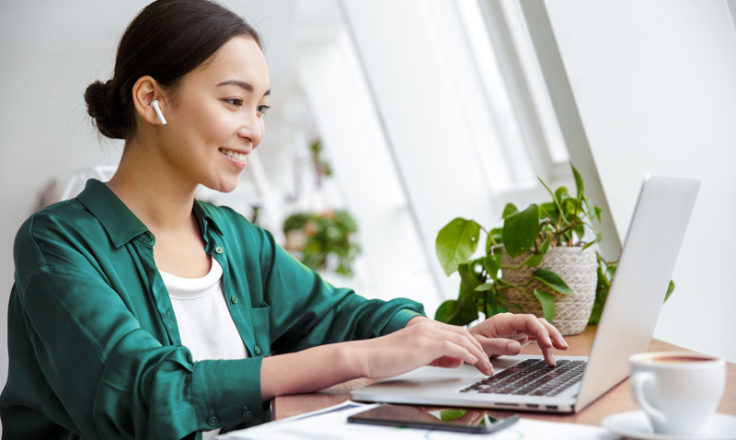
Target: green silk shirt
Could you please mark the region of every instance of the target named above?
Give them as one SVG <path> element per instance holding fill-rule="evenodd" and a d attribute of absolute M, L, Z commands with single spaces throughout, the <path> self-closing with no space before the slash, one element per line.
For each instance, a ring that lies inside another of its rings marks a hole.
<path fill-rule="evenodd" d="M 101 182 L 90 179 L 81 195 L 33 214 L 21 227 L 14 242 L 15 281 L 10 298 L 8 322 L 9 375 L 0 399 L 3 438 L 86 439 L 143 438 L 153 439 L 200 438 L 198 431 L 249 426 L 269 420 L 268 402 L 261 402 L 260 371 L 263 356 L 300 350 L 316 345 L 379 336 L 404 327 L 409 319 L 423 312 L 420 304 L 407 299 L 369 301 L 350 290 L 332 287 L 277 245 L 270 233 L 248 222 L 233 210 L 195 201 L 193 208 L 207 252 L 223 267 L 222 285 L 228 309 L 251 358 L 235 360 L 208 360 L 193 362 L 190 352 L 181 342 L 170 299 L 155 264 L 153 254 L 154 237 L 137 217 Z"/>

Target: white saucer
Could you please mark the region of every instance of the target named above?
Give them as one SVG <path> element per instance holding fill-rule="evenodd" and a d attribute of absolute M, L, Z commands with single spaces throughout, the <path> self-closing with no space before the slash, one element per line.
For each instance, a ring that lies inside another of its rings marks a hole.
<path fill-rule="evenodd" d="M 649 440 L 736 440 L 736 416 L 721 414 L 716 414 L 712 416 L 708 427 L 705 434 L 697 437 L 668 434 L 660 434 L 654 433 L 653 429 L 645 413 L 641 411 L 632 411 L 613 415 L 606 418 L 602 421 L 601 425 L 605 428 L 619 435 L 636 439 Z"/>

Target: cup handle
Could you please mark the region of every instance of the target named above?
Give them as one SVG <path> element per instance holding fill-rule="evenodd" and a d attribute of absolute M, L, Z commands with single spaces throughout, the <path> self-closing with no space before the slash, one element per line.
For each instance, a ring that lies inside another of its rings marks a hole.
<path fill-rule="evenodd" d="M 641 371 L 634 374 L 631 378 L 632 383 L 633 395 L 636 404 L 641 408 L 656 422 L 661 425 L 666 424 L 665 418 L 662 412 L 647 401 L 644 395 L 644 387 L 649 383 L 656 383 L 656 376 L 650 372 Z"/>

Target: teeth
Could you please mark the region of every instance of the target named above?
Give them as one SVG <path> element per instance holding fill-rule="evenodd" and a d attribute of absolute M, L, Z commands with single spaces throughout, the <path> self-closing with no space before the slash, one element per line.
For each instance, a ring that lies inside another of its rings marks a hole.
<path fill-rule="evenodd" d="M 231 158 L 241 162 L 245 162 L 246 160 L 246 154 L 239 153 L 231 150 L 222 149 L 222 148 L 218 150 L 223 154 Z"/>

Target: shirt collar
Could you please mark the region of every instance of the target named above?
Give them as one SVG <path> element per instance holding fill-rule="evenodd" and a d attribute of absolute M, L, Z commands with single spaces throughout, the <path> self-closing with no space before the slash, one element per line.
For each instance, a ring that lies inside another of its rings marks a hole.
<path fill-rule="evenodd" d="M 136 237 L 149 231 L 143 222 L 138 219 L 132 211 L 103 183 L 95 179 L 89 179 L 86 184 L 84 190 L 76 197 L 101 223 L 109 235 L 115 247 L 120 247 Z M 206 205 L 201 202 L 195 200 L 193 211 L 203 236 L 206 238 L 208 226 L 220 233 L 220 229 L 208 211 Z"/>
<path fill-rule="evenodd" d="M 211 205 L 195 199 L 193 209 L 194 214 L 205 241 L 207 237 L 207 232 L 210 226 L 215 231 L 221 234 L 221 230 L 210 211 Z"/>

